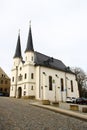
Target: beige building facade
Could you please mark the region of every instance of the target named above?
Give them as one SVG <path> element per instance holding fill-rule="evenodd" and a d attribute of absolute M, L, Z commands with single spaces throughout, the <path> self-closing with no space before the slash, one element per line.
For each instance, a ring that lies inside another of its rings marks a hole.
<path fill-rule="evenodd" d="M 0 92 L 7 93 L 5 94 L 9 96 L 10 90 L 10 79 L 1 67 L 0 68 Z"/>

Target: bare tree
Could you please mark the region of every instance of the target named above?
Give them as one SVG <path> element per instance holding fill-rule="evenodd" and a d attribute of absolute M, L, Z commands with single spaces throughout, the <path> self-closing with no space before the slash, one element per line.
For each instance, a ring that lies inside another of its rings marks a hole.
<path fill-rule="evenodd" d="M 72 70 L 76 75 L 76 79 L 78 83 L 79 96 L 82 97 L 83 95 L 84 90 L 86 90 L 86 85 L 85 81 L 87 81 L 87 77 L 85 73 L 81 68 L 75 67 L 76 68 L 72 68 Z"/>

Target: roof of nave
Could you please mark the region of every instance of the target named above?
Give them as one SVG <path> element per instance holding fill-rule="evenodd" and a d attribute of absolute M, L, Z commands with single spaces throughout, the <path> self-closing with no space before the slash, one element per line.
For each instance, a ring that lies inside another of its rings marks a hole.
<path fill-rule="evenodd" d="M 0 78 L 3 77 L 8 78 L 6 79 L 10 79 L 8 76 L 0 66 Z"/>
<path fill-rule="evenodd" d="M 71 73 L 75 74 L 70 70 L 70 68 L 65 65 L 61 60 L 56 59 L 52 57 L 50 57 L 41 53 L 35 51 L 35 64 L 36 66 L 39 65 L 51 68 L 63 71 Z"/>

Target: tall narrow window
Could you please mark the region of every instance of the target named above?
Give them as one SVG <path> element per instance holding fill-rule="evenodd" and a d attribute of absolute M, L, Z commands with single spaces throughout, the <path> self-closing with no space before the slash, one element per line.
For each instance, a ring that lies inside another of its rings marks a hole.
<path fill-rule="evenodd" d="M 12 81 L 14 81 L 14 77 L 12 77 Z"/>
<path fill-rule="evenodd" d="M 31 73 L 31 79 L 34 79 L 34 75 L 35 74 Z"/>
<path fill-rule="evenodd" d="M 26 72 L 24 77 L 26 80 L 27 76 L 27 75 Z"/>
<path fill-rule="evenodd" d="M 26 89 L 26 84 L 24 84 L 24 89 Z"/>
<path fill-rule="evenodd" d="M 33 90 L 33 86 L 31 86 L 31 90 Z"/>
<path fill-rule="evenodd" d="M 61 78 L 61 91 L 64 91 L 64 87 L 63 78 Z"/>
<path fill-rule="evenodd" d="M 24 97 L 26 95 L 26 91 L 24 91 Z"/>
<path fill-rule="evenodd" d="M 31 58 L 32 62 L 33 60 L 33 55 Z"/>
<path fill-rule="evenodd" d="M 14 77 L 12 77 L 12 82 L 14 82 Z"/>
<path fill-rule="evenodd" d="M 6 84 L 9 82 L 6 80 L 5 83 Z"/>
<path fill-rule="evenodd" d="M 49 76 L 49 90 L 52 90 L 52 76 Z"/>
<path fill-rule="evenodd" d="M 71 92 L 73 92 L 73 81 L 71 79 Z"/>
<path fill-rule="evenodd" d="M 3 84 L 3 80 L 1 80 L 1 84 Z"/>

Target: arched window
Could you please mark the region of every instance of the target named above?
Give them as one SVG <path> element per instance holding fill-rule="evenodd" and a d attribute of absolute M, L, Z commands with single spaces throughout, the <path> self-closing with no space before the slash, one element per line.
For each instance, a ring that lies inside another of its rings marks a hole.
<path fill-rule="evenodd" d="M 49 76 L 49 90 L 52 90 L 52 76 Z"/>
<path fill-rule="evenodd" d="M 71 92 L 73 92 L 73 81 L 71 79 Z"/>
<path fill-rule="evenodd" d="M 34 75 L 35 74 L 31 73 L 31 79 L 34 79 Z"/>
<path fill-rule="evenodd" d="M 61 78 L 61 91 L 64 91 L 64 85 L 63 78 Z"/>
<path fill-rule="evenodd" d="M 26 72 L 24 78 L 27 79 L 27 75 Z"/>

